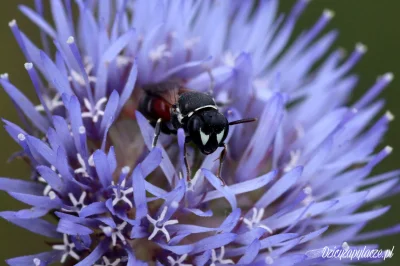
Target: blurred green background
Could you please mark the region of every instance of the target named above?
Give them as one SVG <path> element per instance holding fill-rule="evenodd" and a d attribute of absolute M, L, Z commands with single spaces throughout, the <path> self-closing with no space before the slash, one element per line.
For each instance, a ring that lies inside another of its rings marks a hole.
<path fill-rule="evenodd" d="M 400 79 L 396 78 L 400 73 L 400 0 L 313 0 L 310 4 L 297 27 L 297 32 L 313 23 L 325 8 L 333 9 L 336 15 L 329 28 L 336 28 L 340 29 L 340 35 L 336 43 L 336 47 L 342 47 L 349 52 L 354 48 L 355 43 L 362 42 L 368 46 L 368 52 L 354 70 L 361 78 L 356 90 L 355 97 L 366 91 L 374 82 L 377 76 L 391 70 L 395 75 L 395 81 L 385 90 L 382 96 L 387 100 L 387 108 L 396 116 L 400 116 L 400 105 L 398 101 L 400 96 Z M 33 98 L 34 90 L 23 66 L 24 59 L 8 27 L 8 21 L 16 19 L 20 28 L 31 37 L 34 42 L 39 44 L 39 35 L 37 30 L 17 9 L 18 4 L 32 5 L 34 1 L 24 0 L 2 0 L 2 5 L 0 11 L 0 38 L 1 42 L 0 55 L 0 73 L 8 72 L 13 83 L 29 96 Z M 0 219 L 0 265 L 5 265 L 4 259 L 21 255 L 38 253 L 48 249 L 42 238 L 8 223 Z M 17 146 L 8 136 L 4 130 L 0 130 L 1 150 L 0 154 L 1 176 L 20 178 L 29 178 L 29 170 L 23 162 L 17 160 L 10 163 L 6 162 L 10 155 L 18 150 Z M 392 169 L 399 168 L 400 144 L 400 121 L 395 119 L 382 145 L 389 145 L 393 147 L 394 151 L 391 156 L 378 166 L 375 172 L 382 172 Z M 396 196 L 378 203 L 382 205 L 392 205 L 391 211 L 380 219 L 370 224 L 367 229 L 374 229 L 388 227 L 400 221 L 400 206 L 398 202 L 400 197 Z M 395 256 L 391 259 L 386 261 L 383 265 L 400 265 L 400 247 L 400 240 L 399 236 L 384 237 L 378 241 L 382 248 L 391 248 L 399 244 L 394 250 Z M 10 101 L 5 93 L 0 91 L 0 116 L 12 121 L 19 121 Z M 0 210 L 13 210 L 21 208 L 22 204 L 17 203 L 4 193 L 0 193 Z M 281 0 L 281 11 L 287 11 L 296 0 Z"/>

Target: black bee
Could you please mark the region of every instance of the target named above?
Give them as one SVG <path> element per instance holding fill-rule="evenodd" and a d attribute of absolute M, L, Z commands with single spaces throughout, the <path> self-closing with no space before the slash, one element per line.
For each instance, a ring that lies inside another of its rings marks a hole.
<path fill-rule="evenodd" d="M 220 155 L 220 162 L 217 176 L 225 183 L 221 176 L 222 165 L 227 149 L 225 142 L 224 142 L 229 132 L 229 126 L 244 123 L 256 121 L 252 118 L 228 122 L 227 118 L 220 112 L 217 104 L 211 94 L 187 89 L 176 81 L 168 81 L 160 83 L 145 85 L 143 89 L 145 93 L 139 103 L 139 111 L 147 117 L 155 128 L 155 135 L 153 141 L 153 147 L 156 146 L 160 132 L 167 134 L 177 134 L 178 128 L 183 128 L 185 133 L 184 160 L 188 172 L 187 176 L 190 181 L 190 170 L 186 156 L 186 143 L 193 142 L 203 154 L 208 155 L 212 153 L 219 147 L 224 148 Z"/>

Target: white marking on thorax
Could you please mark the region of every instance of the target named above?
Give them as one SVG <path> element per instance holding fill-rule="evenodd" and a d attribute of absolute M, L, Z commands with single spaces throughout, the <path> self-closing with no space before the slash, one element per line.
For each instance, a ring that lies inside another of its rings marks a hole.
<path fill-rule="evenodd" d="M 193 111 L 188 113 L 185 117 L 190 117 L 196 112 L 203 109 L 208 108 L 212 108 L 216 110 L 218 110 L 217 106 L 213 105 L 207 105 L 197 108 Z"/>

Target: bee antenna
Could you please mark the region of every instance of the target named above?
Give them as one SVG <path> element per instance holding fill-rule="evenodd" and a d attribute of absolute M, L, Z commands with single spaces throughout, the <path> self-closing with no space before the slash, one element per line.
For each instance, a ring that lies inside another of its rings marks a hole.
<path fill-rule="evenodd" d="M 228 123 L 228 125 L 233 125 L 246 123 L 253 122 L 257 121 L 257 118 L 244 118 L 246 119 L 242 119 L 234 121 Z"/>

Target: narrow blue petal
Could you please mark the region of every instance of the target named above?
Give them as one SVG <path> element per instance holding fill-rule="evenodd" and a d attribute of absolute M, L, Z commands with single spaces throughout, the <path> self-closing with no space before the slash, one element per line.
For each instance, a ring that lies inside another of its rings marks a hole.
<path fill-rule="evenodd" d="M 15 217 L 15 218 L 22 219 L 33 219 L 42 217 L 48 214 L 49 210 L 49 208 L 40 208 L 32 207 L 34 208 L 20 210 L 14 213 Z"/>
<path fill-rule="evenodd" d="M 139 126 L 145 143 L 149 150 L 153 149 L 152 148 L 152 143 L 154 135 L 154 130 L 147 120 L 143 115 L 138 112 L 135 112 L 137 120 Z M 157 146 L 161 150 L 163 159 L 160 166 L 162 169 L 169 183 L 171 184 L 174 176 L 175 170 L 175 169 L 170 160 L 168 155 L 164 149 L 162 147 L 160 143 L 158 143 Z"/>
<path fill-rule="evenodd" d="M 142 162 L 141 164 L 143 176 L 146 177 L 151 173 L 161 164 L 162 158 L 162 152 L 159 148 L 155 147 L 146 157 Z"/>
<path fill-rule="evenodd" d="M 58 68 L 56 64 L 49 58 L 49 56 L 42 51 L 39 50 L 39 52 L 41 60 L 41 64 L 45 70 L 44 74 L 46 78 L 54 87 L 61 96 L 64 93 L 71 95 L 73 94 L 68 77 L 63 74 Z"/>
<path fill-rule="evenodd" d="M 38 196 L 20 193 L 13 192 L 9 192 L 9 195 L 18 200 L 29 205 L 40 208 L 45 208 L 52 209 L 60 207 L 62 203 L 60 199 L 56 197 L 55 199 L 50 199 L 50 197 L 46 196 Z"/>
<path fill-rule="evenodd" d="M 51 252 L 46 252 L 38 254 L 31 255 L 18 257 L 6 260 L 7 264 L 11 266 L 23 266 L 34 265 L 34 259 L 39 259 L 41 263 L 40 266 L 46 265 L 59 261 L 61 257 L 62 253 L 61 251 L 49 251 Z"/>
<path fill-rule="evenodd" d="M 112 173 L 111 173 L 106 154 L 101 150 L 96 150 L 93 155 L 96 171 L 103 188 L 106 188 L 111 185 L 112 177 Z"/>
<path fill-rule="evenodd" d="M 256 208 L 264 208 L 281 196 L 284 193 L 293 186 L 300 177 L 302 173 L 303 169 L 302 167 L 297 167 L 287 173 L 283 176 L 259 199 L 255 205 Z"/>
<path fill-rule="evenodd" d="M 80 263 L 75 264 L 75 266 L 79 266 L 94 265 L 107 250 L 109 246 L 109 239 L 107 238 L 103 240 L 102 240 L 92 252 L 84 259 L 79 262 Z"/>
<path fill-rule="evenodd" d="M 108 211 L 104 202 L 94 202 L 90 204 L 81 209 L 80 213 L 79 211 L 79 216 L 84 218 L 89 216 L 94 215 L 102 214 Z"/>
<path fill-rule="evenodd" d="M 38 162 L 43 162 L 43 164 L 49 163 L 51 165 L 55 165 L 56 163 L 56 158 L 53 150 L 46 144 L 42 141 L 36 138 L 31 136 L 27 136 L 27 142 L 32 154 Z"/>
<path fill-rule="evenodd" d="M 236 175 L 239 180 L 245 180 L 255 176 L 256 174 L 257 167 L 263 158 L 264 158 L 267 151 L 270 147 L 275 136 L 275 134 L 283 117 L 284 107 L 284 99 L 282 94 L 276 94 L 267 104 L 263 111 L 259 120 L 257 128 L 253 135 L 253 136 L 243 155 Z M 261 141 L 264 145 L 259 145 Z"/>
<path fill-rule="evenodd" d="M 6 92 L 10 97 L 21 109 L 25 115 L 39 130 L 45 133 L 50 125 L 48 121 L 37 111 L 31 101 L 23 94 L 13 85 L 4 79 L 0 79 L 0 83 Z"/>
<path fill-rule="evenodd" d="M 298 236 L 298 234 L 294 233 L 287 233 L 283 234 L 279 234 L 271 236 L 268 237 L 262 240 L 260 240 L 261 247 L 262 249 L 275 246 L 283 242 L 294 238 Z"/>
<path fill-rule="evenodd" d="M 101 129 L 101 134 L 106 134 L 106 128 L 110 126 L 116 118 L 118 114 L 117 115 L 117 111 L 119 100 L 119 96 L 118 92 L 114 90 L 111 94 L 109 100 L 108 98 L 107 104 L 104 111 L 104 115 L 102 119 L 100 127 Z"/>
<path fill-rule="evenodd" d="M 377 238 L 381 238 L 384 236 L 398 234 L 400 231 L 400 224 L 398 224 L 396 225 L 385 229 L 368 232 L 360 234 L 351 239 L 353 240 L 351 241 L 364 241 Z"/>
<path fill-rule="evenodd" d="M 158 243 L 158 245 L 162 248 L 166 250 L 168 250 L 178 255 L 181 255 L 186 254 L 192 251 L 194 247 L 194 244 L 188 245 L 170 246 L 162 243 Z"/>
<path fill-rule="evenodd" d="M 190 254 L 195 254 L 206 251 L 207 250 L 219 248 L 228 244 L 235 240 L 236 236 L 236 234 L 230 233 L 224 233 L 220 234 L 205 238 L 201 240 L 200 240 L 193 244 L 193 250 L 190 251 Z"/>
<path fill-rule="evenodd" d="M 223 185 L 220 179 L 218 178 L 212 173 L 208 170 L 203 168 L 202 171 L 205 176 L 210 183 L 220 192 L 221 192 L 228 201 L 230 203 L 232 210 L 236 209 L 237 208 L 237 204 L 235 196 L 232 190 L 227 185 Z"/>
<path fill-rule="evenodd" d="M 115 150 L 113 146 L 111 146 L 107 155 L 107 159 L 109 164 L 111 173 L 114 173 L 117 167 L 117 162 L 116 157 Z"/>
<path fill-rule="evenodd" d="M 90 235 L 79 235 L 75 236 L 70 236 L 71 241 L 75 244 L 75 248 L 80 251 L 86 250 L 90 250 L 90 245 L 91 247 L 92 241 Z"/>
<path fill-rule="evenodd" d="M 64 150 L 60 147 L 57 151 L 56 162 L 55 166 L 58 171 L 64 179 L 71 181 L 73 181 L 75 180 L 73 175 L 72 175 L 70 171 L 68 159 L 67 155 Z"/>
<path fill-rule="evenodd" d="M 300 241 L 299 244 L 307 242 L 319 236 L 328 230 L 328 228 L 330 227 L 326 226 L 322 228 L 312 232 L 300 237 Z"/>
<path fill-rule="evenodd" d="M 6 212 L 0 212 L 0 216 L 10 222 L 28 230 L 34 233 L 38 234 L 52 238 L 61 238 L 61 234 L 57 233 L 55 225 L 41 219 L 19 219 L 14 217 L 16 217 L 14 212 L 8 211 L 4 211 Z"/>
<path fill-rule="evenodd" d="M 135 88 L 135 85 L 137 78 L 138 71 L 136 62 L 135 60 L 132 64 L 132 65 L 128 78 L 122 91 L 119 103 L 118 112 L 121 110 L 127 101 L 131 96 Z"/>
<path fill-rule="evenodd" d="M 339 204 L 339 200 L 332 200 L 320 202 L 313 204 L 309 207 L 308 206 L 300 208 L 288 213 L 283 215 L 279 217 L 270 217 L 262 221 L 265 225 L 266 224 L 273 230 L 286 227 L 291 225 L 299 218 L 306 208 L 308 208 L 307 216 L 303 216 L 303 220 L 306 217 L 312 217 L 329 211 L 333 211 L 333 207 Z"/>
<path fill-rule="evenodd" d="M 277 172 L 278 171 L 272 171 L 269 173 L 261 176 L 250 180 L 235 184 L 229 186 L 229 187 L 235 195 L 244 193 L 256 190 L 266 185 L 276 176 Z M 223 197 L 222 193 L 218 191 L 210 191 L 212 192 L 208 192 L 204 198 L 203 202 L 205 202 L 216 199 L 217 198 Z"/>
<path fill-rule="evenodd" d="M 239 234 L 235 240 L 235 243 L 238 243 L 244 245 L 250 245 L 254 240 L 259 239 L 260 239 L 262 235 L 263 235 L 268 231 L 264 228 L 258 227 L 256 227 L 242 234 Z"/>
<path fill-rule="evenodd" d="M 202 266 L 206 265 L 206 263 L 210 260 L 211 256 L 211 250 L 207 250 L 200 255 L 195 257 L 194 260 L 195 265 Z"/>
<path fill-rule="evenodd" d="M 18 143 L 20 141 L 18 137 L 19 134 L 23 134 L 24 136 L 28 135 L 28 133 L 22 129 L 22 128 L 15 124 L 7 120 L 3 119 L 2 119 L 5 125 L 4 126 L 8 133 L 14 140 L 14 141 Z"/>
<path fill-rule="evenodd" d="M 21 180 L 1 177 L 0 180 L 0 190 L 10 192 L 14 192 L 28 194 L 37 195 L 41 195 L 43 190 L 43 185 L 35 182 Z"/>
<path fill-rule="evenodd" d="M 54 30 L 47 22 L 43 17 L 34 11 L 30 8 L 24 5 L 20 5 L 22 6 L 19 6 L 20 11 L 25 15 L 43 31 L 47 34 L 53 39 L 57 38 L 56 37 L 56 33 Z"/>
<path fill-rule="evenodd" d="M 386 206 L 388 207 L 385 207 L 370 211 L 347 215 L 339 215 L 339 214 L 331 217 L 327 217 L 316 220 L 314 223 L 319 224 L 354 224 L 372 220 L 382 215 L 387 212 L 390 208 L 390 206 Z"/>
<path fill-rule="evenodd" d="M 134 201 L 136 209 L 136 220 L 139 221 L 147 215 L 148 211 L 147 207 L 146 194 L 144 179 L 141 169 L 141 164 L 139 164 L 134 170 L 131 177 L 132 179 L 133 186 L 134 192 Z"/>
<path fill-rule="evenodd" d="M 383 182 L 377 185 L 373 186 L 369 188 L 368 189 L 369 192 L 366 199 L 367 201 L 371 201 L 375 200 L 384 195 L 390 190 L 394 187 L 395 187 L 399 180 L 395 179 L 391 180 L 389 180 L 385 182 Z"/>
<path fill-rule="evenodd" d="M 240 260 L 236 263 L 240 265 L 243 264 L 248 264 L 252 263 L 257 256 L 260 249 L 261 245 L 258 239 L 255 239 L 248 247 L 248 252 L 245 253 L 240 259 Z"/>
<path fill-rule="evenodd" d="M 172 225 L 170 226 L 170 230 L 171 232 L 175 232 L 180 235 L 183 234 L 185 235 L 194 234 L 207 232 L 216 231 L 219 229 L 217 228 L 212 228 L 195 225 L 189 224 L 178 224 L 176 225 Z"/>
<path fill-rule="evenodd" d="M 237 209 L 234 209 L 225 219 L 221 225 L 220 224 L 219 230 L 224 233 L 227 233 L 232 231 L 239 221 L 241 215 L 241 211 L 238 207 Z"/>
<path fill-rule="evenodd" d="M 84 225 L 89 227 L 94 226 L 95 226 L 99 223 L 93 219 L 88 218 L 84 218 L 69 214 L 61 212 L 56 211 L 55 214 L 58 218 L 65 220 L 67 220 L 75 224 L 79 224 Z"/>
<path fill-rule="evenodd" d="M 68 38 L 68 37 L 72 35 L 71 29 L 69 27 L 68 19 L 66 13 L 65 15 L 65 10 L 64 5 L 63 5 L 61 0 L 53 0 L 55 1 L 51 1 L 51 8 L 53 20 L 56 26 L 57 32 L 58 32 L 58 36 L 61 40 L 62 41 L 66 42 Z"/>
<path fill-rule="evenodd" d="M 186 210 L 198 216 L 203 217 L 209 217 L 213 216 L 213 214 L 212 210 L 203 211 L 199 209 L 193 208 L 186 208 L 183 210 Z"/>
<path fill-rule="evenodd" d="M 134 35 L 136 34 L 136 30 L 132 29 L 122 35 L 106 50 L 102 56 L 102 62 L 104 63 L 108 63 L 112 61 L 116 58 L 118 54 L 120 54 L 122 50 L 126 47 L 128 43 L 134 39 Z"/>
<path fill-rule="evenodd" d="M 62 178 L 63 177 L 58 176 L 53 170 L 46 166 L 42 166 L 44 165 L 40 166 L 39 166 L 36 168 L 37 170 L 40 174 L 43 179 L 51 186 L 52 190 L 56 191 L 62 194 L 66 194 L 66 191 L 64 182 Z"/>
<path fill-rule="evenodd" d="M 70 131 L 68 127 L 68 124 L 64 118 L 59 116 L 53 116 L 53 124 L 59 138 L 64 144 L 64 150 L 65 148 L 72 157 L 72 155 L 76 155 L 76 151 L 72 136 Z"/>
<path fill-rule="evenodd" d="M 70 235 L 88 235 L 92 233 L 93 233 L 93 231 L 85 226 L 78 224 L 66 219 L 60 219 L 58 223 L 57 230 L 59 232 Z"/>

